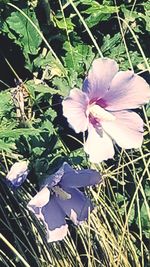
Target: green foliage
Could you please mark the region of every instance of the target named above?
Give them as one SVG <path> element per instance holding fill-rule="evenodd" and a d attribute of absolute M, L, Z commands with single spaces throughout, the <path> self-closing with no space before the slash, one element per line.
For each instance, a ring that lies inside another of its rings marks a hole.
<path fill-rule="evenodd" d="M 9 114 L 13 106 L 12 103 L 11 96 L 10 92 L 0 92 L 0 120 L 2 120 L 2 118 L 7 116 L 7 114 Z"/>
<path fill-rule="evenodd" d="M 23 12 L 27 15 L 29 19 L 28 19 L 22 15 L 19 11 L 15 11 L 11 13 L 3 23 L 2 30 L 4 32 L 8 35 L 9 38 L 13 40 L 16 44 L 20 46 L 23 51 L 25 58 L 27 66 L 31 71 L 32 69 L 32 63 L 31 63 L 29 55 L 36 55 L 38 52 L 42 39 L 37 32 L 33 27 L 29 20 L 31 20 L 39 29 L 39 24 L 34 11 L 27 8 L 28 9 L 22 9 Z"/>
<path fill-rule="evenodd" d="M 147 209 L 144 203 L 143 203 L 141 207 L 141 211 L 140 209 L 141 214 L 141 218 L 140 218 L 143 231 L 143 232 L 147 239 L 149 239 L 150 235 L 150 221 L 148 216 Z M 138 218 L 137 220 L 137 225 L 138 223 Z"/>
<path fill-rule="evenodd" d="M 32 95 L 33 99 L 37 98 L 36 99 L 36 100 L 40 98 L 45 94 L 55 94 L 60 93 L 60 91 L 51 87 L 48 86 L 48 85 L 40 83 L 36 84 L 34 81 L 35 80 L 30 80 L 26 82 L 26 84 L 31 95 Z M 42 94 L 38 94 L 38 95 L 36 98 L 37 92 Z"/>
<path fill-rule="evenodd" d="M 14 41 L 24 48 L 23 51 L 28 54 L 33 54 L 33 55 L 37 54 L 39 46 L 41 42 L 41 38 L 37 32 L 35 30 L 29 21 L 18 12 L 13 12 L 12 11 L 11 16 L 8 17 L 6 21 L 7 27 L 9 28 L 9 32 L 12 31 L 14 32 L 15 30 L 15 37 Z M 33 22 L 35 25 L 39 27 L 38 22 L 36 18 L 35 13 L 30 11 L 26 9 L 22 10 Z M 5 24 L 3 30 L 5 31 Z M 6 27 L 6 31 L 8 30 Z"/>
<path fill-rule="evenodd" d="M 129 61 L 127 60 L 126 51 L 122 37 L 120 33 L 116 33 L 112 38 L 110 35 L 106 35 L 104 38 L 102 48 L 101 48 L 105 56 L 108 57 L 108 56 L 114 59 L 117 59 L 117 62 L 122 66 L 122 70 L 125 70 L 131 68 Z M 134 68 L 135 69 L 141 70 L 145 69 L 145 64 L 142 64 L 143 59 L 141 55 L 136 51 L 132 51 L 132 50 L 127 53 L 129 53 L 129 57 L 132 63 L 132 65 Z"/>
<path fill-rule="evenodd" d="M 144 12 L 139 12 L 138 9 L 138 5 L 135 9 L 135 11 L 132 11 L 132 12 L 123 5 L 121 8 L 124 14 L 126 21 L 129 22 L 136 32 L 138 32 L 142 31 L 142 29 L 140 25 L 138 25 L 138 21 L 141 21 L 144 25 L 145 23 L 145 29 L 148 31 L 150 31 L 150 27 L 149 23 L 150 17 L 150 3 L 148 2 L 143 5 L 144 9 Z"/>
<path fill-rule="evenodd" d="M 66 28 L 68 32 L 72 32 L 74 30 L 74 26 L 75 26 L 72 21 L 72 20 L 71 16 L 70 18 L 65 18 L 65 21 L 62 15 L 57 15 L 59 16 L 54 15 L 56 16 L 52 16 L 52 20 L 54 24 L 54 26 L 60 28 L 58 29 L 66 30 Z"/>
<path fill-rule="evenodd" d="M 45 55 L 41 54 L 34 60 L 34 66 L 35 70 L 43 69 L 43 76 L 42 78 L 46 80 L 49 80 L 55 76 L 64 76 L 66 75 L 66 71 L 64 71 L 64 69 L 60 63 L 55 59 L 50 51 Z"/>
<path fill-rule="evenodd" d="M 102 21 L 106 21 L 110 18 L 111 14 L 113 14 L 120 10 L 117 7 L 105 4 L 102 5 L 100 4 L 96 1 L 82 0 L 81 3 L 86 5 L 90 5 L 91 6 L 84 11 L 82 12 L 89 15 L 85 20 L 89 28 L 91 28 L 96 25 L 100 22 Z"/>
<path fill-rule="evenodd" d="M 85 45 L 82 43 L 75 44 L 73 47 L 69 42 L 65 42 L 63 48 L 66 52 L 64 59 L 64 63 L 69 72 L 71 72 L 71 69 L 73 73 L 75 71 L 80 75 L 82 72 L 83 74 L 84 67 L 85 65 L 86 69 L 89 69 L 90 65 L 93 60 L 94 56 L 94 54 L 92 51 L 92 47 L 87 45 Z"/>
<path fill-rule="evenodd" d="M 0 151 L 5 151 L 7 153 L 11 154 L 13 150 L 16 150 L 16 146 L 15 146 L 14 142 L 8 141 L 9 140 L 5 141 L 0 139 Z"/>

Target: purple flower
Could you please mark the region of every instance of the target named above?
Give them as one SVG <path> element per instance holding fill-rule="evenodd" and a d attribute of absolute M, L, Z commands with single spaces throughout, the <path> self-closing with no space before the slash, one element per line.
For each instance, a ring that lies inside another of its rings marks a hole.
<path fill-rule="evenodd" d="M 115 142 L 121 147 L 125 149 L 138 148 L 141 146 L 143 138 L 143 121 L 138 114 L 129 110 L 137 108 L 143 104 L 148 102 L 150 95 L 149 86 L 144 79 L 130 71 L 118 71 L 118 65 L 114 60 L 105 58 L 103 59 L 97 59 L 93 61 L 92 67 L 88 75 L 84 81 L 82 91 L 76 88 L 71 90 L 69 95 L 63 102 L 63 115 L 67 118 L 68 122 L 75 131 L 77 133 L 88 130 L 88 136 L 83 148 L 88 155 L 89 153 L 89 161 L 97 163 L 114 156 L 114 149 L 113 142 Z"/>
<path fill-rule="evenodd" d="M 21 162 L 17 162 L 13 164 L 11 168 L 6 177 L 8 183 L 12 186 L 16 188 L 20 186 L 25 180 L 26 179 L 29 172 L 28 166 L 28 162 L 26 161 L 19 161 Z"/>
<path fill-rule="evenodd" d="M 77 225 L 88 218 L 88 214 L 89 210 L 92 211 L 93 207 L 90 201 L 78 188 L 97 184 L 101 181 L 101 176 L 97 171 L 88 169 L 84 170 L 80 170 L 76 171 L 71 168 L 68 163 L 65 162 L 59 170 L 54 174 L 48 177 L 45 182 L 42 186 L 41 190 L 31 199 L 27 206 L 36 216 L 37 218 L 42 220 L 46 228 L 47 232 L 47 238 L 48 242 L 51 242 L 61 240 L 67 235 L 68 226 L 65 219 L 66 215 Z"/>

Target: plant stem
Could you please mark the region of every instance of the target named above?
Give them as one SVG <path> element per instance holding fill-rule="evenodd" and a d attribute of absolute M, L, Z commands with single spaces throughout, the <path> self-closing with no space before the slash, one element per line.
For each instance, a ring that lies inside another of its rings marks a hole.
<path fill-rule="evenodd" d="M 20 254 L 14 247 L 15 246 L 11 246 L 13 245 L 0 233 L 0 239 L 2 239 L 2 240 L 14 253 L 22 262 L 26 267 L 30 267 L 30 266 Z"/>

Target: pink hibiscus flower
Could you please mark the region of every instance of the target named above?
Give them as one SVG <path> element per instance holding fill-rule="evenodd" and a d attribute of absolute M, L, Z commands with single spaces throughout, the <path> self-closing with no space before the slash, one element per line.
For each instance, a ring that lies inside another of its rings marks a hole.
<path fill-rule="evenodd" d="M 150 95 L 149 86 L 145 80 L 132 71 L 119 71 L 117 63 L 113 59 L 104 58 L 102 59 L 95 59 L 93 62 L 92 67 L 84 81 L 82 91 L 76 88 L 75 88 L 70 91 L 70 95 L 63 100 L 63 115 L 67 118 L 68 122 L 75 131 L 77 133 L 88 130 L 88 136 L 83 148 L 88 155 L 89 153 L 89 161 L 97 163 L 106 160 L 114 156 L 114 149 L 113 142 L 115 142 L 121 147 L 125 149 L 138 148 L 142 145 L 143 137 L 143 121 L 137 113 L 130 111 L 130 109 L 134 109 L 148 102 Z"/>

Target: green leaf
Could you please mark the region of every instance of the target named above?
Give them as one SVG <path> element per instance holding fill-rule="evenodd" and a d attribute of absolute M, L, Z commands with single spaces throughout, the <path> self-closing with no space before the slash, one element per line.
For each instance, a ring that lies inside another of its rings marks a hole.
<path fill-rule="evenodd" d="M 60 76 L 58 77 L 64 76 L 66 75 L 65 70 L 62 66 L 53 56 L 50 51 L 49 51 L 46 56 L 42 54 L 34 60 L 34 67 L 38 69 L 38 71 L 40 67 L 43 71 L 44 69 L 43 79 L 45 80 L 49 80 L 54 76 Z"/>
<path fill-rule="evenodd" d="M 141 207 L 141 223 L 143 231 L 146 237 L 149 239 L 150 235 L 150 224 L 149 217 L 147 211 L 147 209 L 144 202 Z M 138 217 L 137 219 L 137 225 L 138 223 Z"/>
<path fill-rule="evenodd" d="M 118 204 L 121 203 L 125 203 L 123 202 L 127 201 L 127 197 L 123 195 L 118 192 L 117 191 L 116 198 Z"/>
<path fill-rule="evenodd" d="M 64 18 L 60 19 L 56 19 L 58 18 L 55 16 L 53 16 L 53 20 L 54 24 L 55 25 L 60 29 L 66 30 L 66 28 L 68 32 L 72 32 L 74 30 L 74 26 L 75 26 L 72 22 L 71 17 L 67 18 L 66 17 L 64 21 Z"/>
<path fill-rule="evenodd" d="M 144 4 L 145 16 L 143 17 L 146 23 L 146 30 L 149 31 L 150 31 L 150 3 L 148 0 L 148 2 Z"/>
<path fill-rule="evenodd" d="M 120 44 L 122 40 L 121 35 L 122 34 L 118 33 L 116 34 L 112 37 L 108 34 L 104 37 L 103 44 L 101 48 L 103 53 L 110 53 L 118 44 L 122 45 Z M 124 47 L 123 52 L 125 52 L 125 48 Z"/>
<path fill-rule="evenodd" d="M 136 208 L 135 207 L 135 203 L 132 207 L 132 209 L 130 211 L 128 222 L 128 223 L 130 226 L 133 222 L 134 224 L 135 219 L 135 215 L 136 213 L 135 212 Z"/>
<path fill-rule="evenodd" d="M 52 83 L 53 81 L 53 85 L 57 88 L 58 91 L 59 89 L 59 94 L 62 96 L 67 96 L 69 94 L 70 88 L 70 87 L 66 79 L 65 78 L 55 77 L 54 76 Z"/>
<path fill-rule="evenodd" d="M 9 32 L 11 32 L 14 34 L 15 38 L 15 40 L 14 41 L 22 47 L 25 53 L 36 55 L 38 52 L 39 45 L 40 45 L 42 40 L 41 38 L 35 29 L 32 25 L 20 12 L 16 11 L 14 12 L 12 12 L 10 16 L 5 21 L 3 30 L 5 31 L 5 30 L 6 24 L 9 28 Z M 33 10 L 25 9 L 21 10 L 30 18 L 35 25 L 39 28 L 38 20 L 37 19 L 35 14 Z M 8 32 L 8 28 L 6 28 L 6 29 Z"/>
<path fill-rule="evenodd" d="M 55 89 L 52 88 L 45 84 L 35 84 L 35 81 L 34 80 L 30 80 L 26 82 L 27 87 L 29 90 L 29 91 L 33 97 L 34 99 L 35 97 L 35 92 L 43 93 L 44 94 L 48 93 L 51 94 L 55 94 L 59 93 L 59 90 Z"/>
<path fill-rule="evenodd" d="M 13 104 L 11 98 L 11 94 L 7 91 L 8 92 L 4 91 L 0 93 L 0 118 L 2 118 L 2 117 L 7 115 L 11 110 L 13 108 Z"/>
<path fill-rule="evenodd" d="M 81 1 L 89 5 L 91 6 L 82 13 L 90 14 L 89 15 L 87 19 L 85 19 L 85 20 L 89 28 L 91 28 L 97 24 L 101 21 L 103 21 L 108 20 L 108 19 L 111 15 L 112 14 L 120 10 L 119 9 L 119 8 L 115 6 L 104 5 L 104 4 L 102 5 L 95 1 Z"/>
<path fill-rule="evenodd" d="M 86 68 L 86 71 L 90 66 L 90 65 L 93 60 L 95 56 L 95 55 L 92 50 L 92 47 L 82 43 L 75 44 L 73 47 L 67 40 L 64 44 L 63 49 L 67 50 L 66 51 L 65 57 L 63 58 L 65 67 L 66 67 L 72 76 L 76 71 L 78 74 L 79 75 L 84 73 Z"/>
<path fill-rule="evenodd" d="M 3 150 L 9 153 L 13 152 L 11 151 L 15 149 L 16 149 L 16 147 L 14 143 L 10 142 L 6 141 L 8 142 L 6 142 L 0 139 L 0 150 Z"/>
<path fill-rule="evenodd" d="M 2 130 L 0 132 L 0 138 L 15 138 L 15 139 L 21 136 L 21 135 L 26 136 L 34 135 L 38 135 L 40 134 L 40 130 L 36 129 L 33 129 L 29 128 L 31 129 L 23 128 L 19 128 L 21 129 L 17 129 L 9 130 L 8 129 Z"/>
<path fill-rule="evenodd" d="M 51 118 L 51 121 L 53 121 L 57 115 L 57 112 L 50 107 L 49 106 L 48 111 L 47 109 L 44 113 L 45 118 Z"/>
<path fill-rule="evenodd" d="M 104 41 L 102 46 L 101 49 L 104 55 L 104 56 L 109 57 L 116 60 L 121 65 L 121 69 L 124 70 L 126 70 L 130 68 L 130 65 L 128 60 L 127 59 L 126 50 L 123 42 L 122 41 L 122 37 L 120 33 L 116 33 L 112 38 L 109 34 L 104 37 Z M 132 64 L 135 69 L 142 70 L 146 68 L 145 64 L 143 63 L 143 59 L 141 55 L 136 51 L 132 51 L 132 49 L 129 53 Z"/>
<path fill-rule="evenodd" d="M 147 31 L 150 31 L 150 3 L 146 3 L 143 5 L 145 12 L 145 14 L 141 12 L 137 11 L 132 11 L 127 9 L 125 5 L 123 5 L 121 6 L 121 10 L 123 11 L 125 18 L 128 24 L 130 21 L 131 23 L 138 20 L 139 21 L 144 20 L 145 24 L 146 27 L 145 27 Z M 134 31 L 137 32 L 143 31 L 142 27 L 140 31 L 139 27 L 139 24 L 137 23 L 135 23 L 134 26 Z"/>
<path fill-rule="evenodd" d="M 10 15 L 3 21 L 2 30 L 2 31 L 6 33 L 10 39 L 12 39 L 16 44 L 20 46 L 23 51 L 24 56 L 26 62 L 25 67 L 32 71 L 32 63 L 30 59 L 29 55 L 36 55 L 38 52 L 42 39 L 41 37 L 27 18 L 17 11 L 10 13 Z M 39 28 L 39 24 L 34 11 L 29 9 L 22 9 L 22 10 L 35 25 Z"/>
<path fill-rule="evenodd" d="M 45 129 L 49 131 L 51 135 L 52 134 L 54 133 L 54 127 L 51 121 L 47 120 L 45 120 L 42 125 L 41 128 L 41 129 Z"/>

